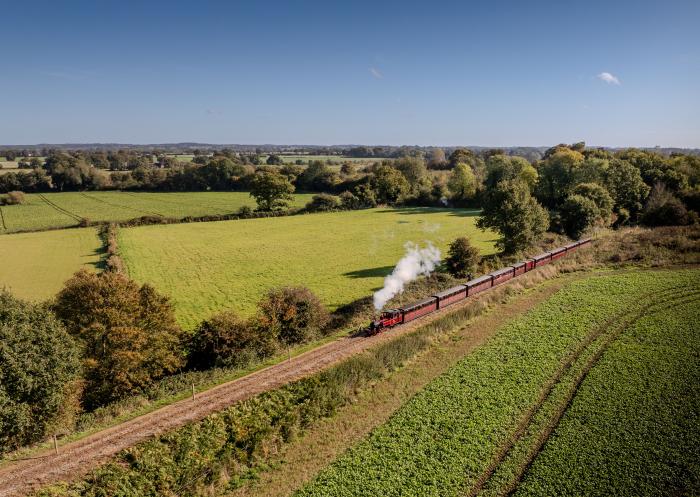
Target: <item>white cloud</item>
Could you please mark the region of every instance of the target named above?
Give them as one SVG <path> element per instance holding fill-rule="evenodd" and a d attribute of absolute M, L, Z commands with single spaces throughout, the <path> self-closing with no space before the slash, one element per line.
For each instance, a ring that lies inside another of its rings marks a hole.
<path fill-rule="evenodd" d="M 598 73 L 597 78 L 609 84 L 619 85 L 621 84 L 618 78 L 612 74 L 608 72 L 603 72 L 599 74 Z"/>
<path fill-rule="evenodd" d="M 384 77 L 384 75 L 377 69 L 373 67 L 372 66 L 369 70 L 373 77 L 374 77 L 377 79 L 383 79 Z"/>

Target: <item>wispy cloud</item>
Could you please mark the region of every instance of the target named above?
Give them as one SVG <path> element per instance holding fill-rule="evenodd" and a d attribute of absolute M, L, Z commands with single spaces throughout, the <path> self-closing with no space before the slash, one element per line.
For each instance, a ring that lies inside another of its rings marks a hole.
<path fill-rule="evenodd" d="M 209 115 L 220 115 L 224 113 L 219 109 L 211 108 L 207 108 L 205 112 Z"/>
<path fill-rule="evenodd" d="M 371 67 L 369 70 L 373 77 L 377 79 L 383 79 L 384 77 L 384 75 L 379 70 L 374 67 Z"/>
<path fill-rule="evenodd" d="M 597 75 L 597 78 L 604 82 L 609 84 L 620 85 L 620 81 L 617 77 L 612 74 L 608 72 L 601 72 L 601 73 Z"/>

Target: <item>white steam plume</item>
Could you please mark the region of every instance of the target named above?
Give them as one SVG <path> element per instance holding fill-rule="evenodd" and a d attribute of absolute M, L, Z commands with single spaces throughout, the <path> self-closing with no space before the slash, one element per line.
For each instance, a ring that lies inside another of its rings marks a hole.
<path fill-rule="evenodd" d="M 403 258 L 399 260 L 392 273 L 385 278 L 383 288 L 374 293 L 373 299 L 375 310 L 381 310 L 387 302 L 397 294 L 403 291 L 405 284 L 416 279 L 419 275 L 427 275 L 431 273 L 440 261 L 441 255 L 439 249 L 434 246 L 428 241 L 426 248 L 421 248 L 416 244 L 412 242 L 407 242 L 404 246 L 406 253 Z"/>

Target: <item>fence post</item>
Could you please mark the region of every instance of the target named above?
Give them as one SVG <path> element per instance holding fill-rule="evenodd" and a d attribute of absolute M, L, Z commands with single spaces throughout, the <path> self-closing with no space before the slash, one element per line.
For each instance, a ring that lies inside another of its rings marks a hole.
<path fill-rule="evenodd" d="M 194 402 L 195 398 L 195 386 L 193 382 L 192 384 L 192 399 Z"/>
<path fill-rule="evenodd" d="M 58 451 L 57 440 L 56 434 L 53 434 L 53 441 L 55 454 L 58 455 Z"/>

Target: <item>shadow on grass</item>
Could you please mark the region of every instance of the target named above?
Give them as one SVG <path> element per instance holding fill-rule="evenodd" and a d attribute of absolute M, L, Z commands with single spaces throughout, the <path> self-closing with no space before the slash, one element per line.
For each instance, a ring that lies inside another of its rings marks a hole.
<path fill-rule="evenodd" d="M 343 273 L 343 277 L 344 276 L 355 279 L 363 278 L 382 277 L 387 276 L 393 270 L 394 266 L 382 266 L 379 267 L 364 269 Z"/>
<path fill-rule="evenodd" d="M 429 214 L 447 214 L 460 217 L 478 217 L 481 213 L 481 209 L 460 209 L 450 208 L 428 207 L 400 207 L 396 208 L 392 208 L 385 210 L 376 211 L 377 214 L 389 214 L 412 215 L 420 214 L 424 215 Z"/>

